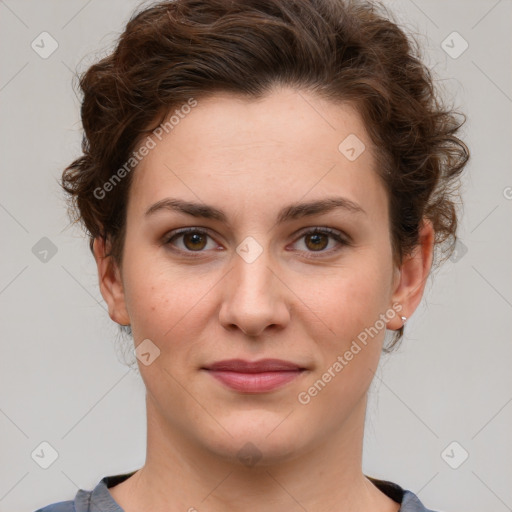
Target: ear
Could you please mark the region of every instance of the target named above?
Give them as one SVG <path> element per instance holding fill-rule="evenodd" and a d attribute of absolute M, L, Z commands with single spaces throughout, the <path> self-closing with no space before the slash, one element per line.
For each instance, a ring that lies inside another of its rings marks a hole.
<path fill-rule="evenodd" d="M 112 320 L 121 325 L 129 325 L 130 321 L 126 307 L 124 292 L 121 276 L 118 266 L 116 265 L 111 256 L 106 256 L 109 245 L 103 237 L 96 237 L 93 243 L 93 253 L 97 265 L 100 290 L 102 295 L 108 306 L 109 315 Z"/>
<path fill-rule="evenodd" d="M 396 270 L 393 286 L 392 304 L 399 303 L 402 307 L 398 315 L 389 321 L 387 328 L 391 330 L 398 330 L 403 324 L 400 316 L 411 317 L 419 304 L 422 298 L 433 260 L 433 254 L 435 234 L 431 221 L 424 219 L 420 228 L 418 244 L 414 249 L 411 254 L 404 257 L 401 267 Z"/>

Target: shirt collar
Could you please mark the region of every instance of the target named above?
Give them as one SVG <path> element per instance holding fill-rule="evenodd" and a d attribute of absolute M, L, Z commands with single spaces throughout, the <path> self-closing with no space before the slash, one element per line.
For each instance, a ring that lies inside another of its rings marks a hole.
<path fill-rule="evenodd" d="M 75 498 L 75 508 L 76 512 L 124 512 L 122 508 L 116 503 L 108 489 L 126 480 L 136 472 L 136 470 L 131 472 L 116 475 L 104 476 L 92 491 L 79 490 Z M 366 477 L 380 490 L 389 497 L 401 505 L 399 512 L 432 512 L 424 507 L 415 494 L 402 488 L 396 484 L 392 482 Z"/>

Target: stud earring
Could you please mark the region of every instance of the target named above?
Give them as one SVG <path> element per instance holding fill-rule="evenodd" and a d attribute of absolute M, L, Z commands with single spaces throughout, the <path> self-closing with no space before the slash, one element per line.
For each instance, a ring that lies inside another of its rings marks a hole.
<path fill-rule="evenodd" d="M 407 320 L 407 317 L 403 316 L 401 316 L 402 322 L 403 320 L 403 322 L 404 327 Z"/>

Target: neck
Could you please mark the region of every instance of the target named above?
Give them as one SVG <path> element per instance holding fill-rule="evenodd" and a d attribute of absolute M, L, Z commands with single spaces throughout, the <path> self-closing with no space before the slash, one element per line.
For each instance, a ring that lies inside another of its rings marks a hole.
<path fill-rule="evenodd" d="M 174 510 L 183 510 L 191 512 L 240 512 L 250 510 L 256 512 L 277 512 L 285 509 L 348 512 L 361 512 L 367 510 L 394 512 L 398 511 L 398 505 L 380 491 L 363 475 L 361 466 L 364 418 L 366 407 L 366 396 L 354 410 L 354 414 L 336 431 L 327 433 L 316 445 L 305 447 L 291 457 L 281 457 L 277 460 L 264 457 L 252 465 L 245 465 L 235 457 L 222 457 L 191 441 L 186 432 L 170 428 L 157 411 L 151 400 L 147 398 L 148 437 L 146 461 L 144 466 L 129 479 L 111 490 L 113 497 L 126 512 L 148 508 L 156 512 Z"/>

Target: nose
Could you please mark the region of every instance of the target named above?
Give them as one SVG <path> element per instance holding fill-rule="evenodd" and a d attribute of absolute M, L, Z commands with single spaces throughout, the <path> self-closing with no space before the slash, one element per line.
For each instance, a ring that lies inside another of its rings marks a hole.
<path fill-rule="evenodd" d="M 256 337 L 262 334 L 268 329 L 275 329 L 284 328 L 290 320 L 290 313 L 288 305 L 288 297 L 289 291 L 276 271 L 271 268 L 272 262 L 269 256 L 269 251 L 265 249 L 255 260 L 251 262 L 246 260 L 238 254 L 234 254 L 231 270 L 225 277 L 223 300 L 219 314 L 221 325 L 228 330 L 240 329 L 246 336 Z"/>

